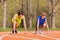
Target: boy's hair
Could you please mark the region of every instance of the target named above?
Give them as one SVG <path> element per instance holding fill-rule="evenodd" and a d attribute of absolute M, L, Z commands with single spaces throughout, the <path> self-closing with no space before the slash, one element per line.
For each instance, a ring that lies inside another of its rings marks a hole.
<path fill-rule="evenodd" d="M 18 16 L 21 15 L 23 15 L 23 12 L 19 10 L 18 11 Z"/>
<path fill-rule="evenodd" d="M 45 11 L 43 11 L 41 12 L 47 14 L 47 12 Z"/>
<path fill-rule="evenodd" d="M 47 12 L 45 11 L 41 11 L 45 13 Z"/>

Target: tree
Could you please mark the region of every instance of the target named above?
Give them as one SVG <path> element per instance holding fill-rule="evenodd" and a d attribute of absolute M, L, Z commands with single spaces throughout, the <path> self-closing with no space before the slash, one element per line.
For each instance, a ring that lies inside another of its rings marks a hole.
<path fill-rule="evenodd" d="M 1 0 L 0 1 L 1 3 Z"/>
<path fill-rule="evenodd" d="M 32 10 L 31 5 L 32 7 L 31 2 L 31 0 L 26 0 L 27 8 L 27 19 L 28 25 L 31 29 L 32 27 Z"/>
<path fill-rule="evenodd" d="M 32 28 L 32 9 L 31 0 L 30 1 L 30 16 L 29 23 L 29 27 Z"/>
<path fill-rule="evenodd" d="M 22 9 L 24 13 L 24 0 L 22 0 Z"/>
<path fill-rule="evenodd" d="M 4 15 L 3 24 L 3 28 L 6 28 L 6 0 L 3 0 L 4 6 Z"/>
<path fill-rule="evenodd" d="M 50 17 L 49 21 L 50 20 L 49 24 L 50 22 L 50 27 L 55 28 L 56 28 L 55 25 L 55 15 L 57 12 L 58 10 L 59 12 L 59 8 L 57 9 L 55 8 L 59 1 L 60 0 L 49 0 L 49 19 Z"/>

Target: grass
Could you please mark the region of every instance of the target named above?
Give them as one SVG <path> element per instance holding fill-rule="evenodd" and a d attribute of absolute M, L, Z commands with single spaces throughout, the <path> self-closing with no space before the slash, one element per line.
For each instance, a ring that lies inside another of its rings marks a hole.
<path fill-rule="evenodd" d="M 12 28 L 8 28 L 10 27 L 6 28 L 0 28 L 0 32 L 7 31 L 12 31 Z M 27 31 L 32 31 L 36 28 L 27 28 Z M 17 28 L 18 31 L 24 31 L 24 28 Z"/>
<path fill-rule="evenodd" d="M 0 28 L 0 32 L 7 31 L 11 31 L 13 29 L 11 28 Z"/>
<path fill-rule="evenodd" d="M 12 31 L 12 28 L 0 28 L 0 32 L 8 31 Z M 36 29 L 34 28 L 27 28 L 27 31 L 34 31 Z M 50 30 L 60 30 L 60 28 L 50 28 Z M 24 28 L 17 28 L 18 31 L 24 31 Z M 46 28 L 43 30 L 48 30 Z"/>
<path fill-rule="evenodd" d="M 60 30 L 60 28 L 50 28 L 50 30 Z"/>

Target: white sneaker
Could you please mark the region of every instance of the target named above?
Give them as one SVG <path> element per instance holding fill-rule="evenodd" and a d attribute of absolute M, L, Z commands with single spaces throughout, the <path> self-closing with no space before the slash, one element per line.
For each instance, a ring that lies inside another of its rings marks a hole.
<path fill-rule="evenodd" d="M 44 32 L 42 31 L 40 31 L 40 34 L 44 34 Z"/>
<path fill-rule="evenodd" d="M 38 32 L 34 31 L 33 30 L 33 34 L 36 34 Z"/>

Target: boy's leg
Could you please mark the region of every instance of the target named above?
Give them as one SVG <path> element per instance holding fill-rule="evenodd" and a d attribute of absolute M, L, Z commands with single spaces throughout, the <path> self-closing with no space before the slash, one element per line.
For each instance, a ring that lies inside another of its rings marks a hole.
<path fill-rule="evenodd" d="M 36 26 L 36 28 L 34 34 L 39 33 L 39 27 Z"/>
<path fill-rule="evenodd" d="M 41 35 L 42 30 L 42 26 L 39 26 L 40 30 L 39 34 L 40 33 Z"/>
<path fill-rule="evenodd" d="M 44 33 L 43 32 L 43 25 L 41 25 L 40 28 L 40 34 Z"/>
<path fill-rule="evenodd" d="M 32 33 L 36 34 L 37 32 L 37 27 L 36 25 L 35 32 Z"/>
<path fill-rule="evenodd" d="M 13 23 L 13 28 L 12 33 L 17 33 L 16 29 L 17 27 L 17 23 L 15 23 L 14 25 Z"/>
<path fill-rule="evenodd" d="M 48 31 L 48 33 L 50 33 L 49 29 L 48 24 L 44 24 L 44 27 L 46 27 Z"/>
<path fill-rule="evenodd" d="M 37 25 L 36 28 L 35 32 L 37 32 Z"/>

